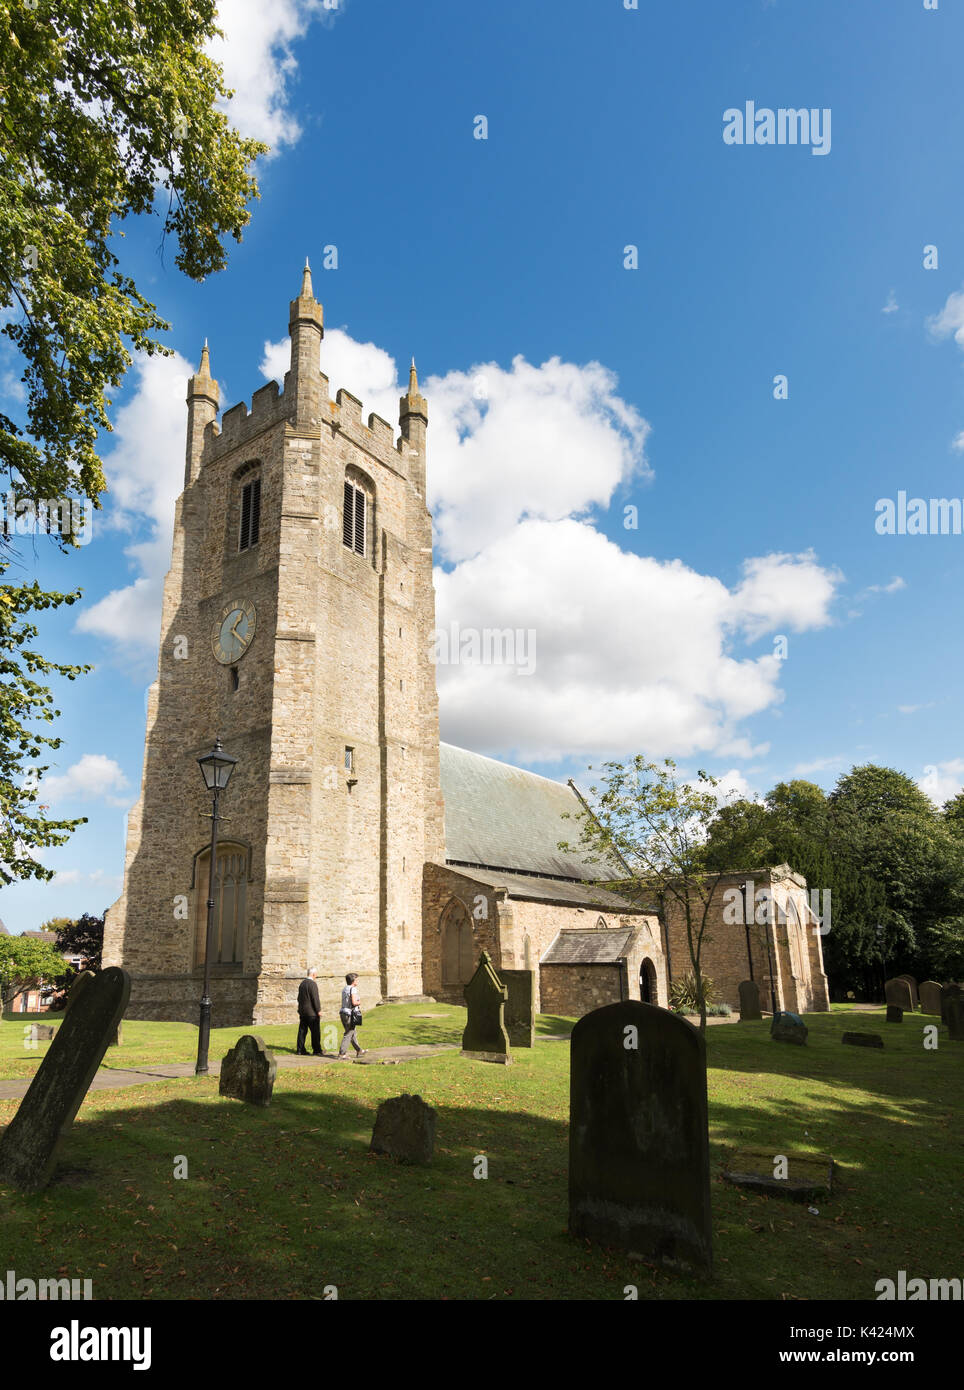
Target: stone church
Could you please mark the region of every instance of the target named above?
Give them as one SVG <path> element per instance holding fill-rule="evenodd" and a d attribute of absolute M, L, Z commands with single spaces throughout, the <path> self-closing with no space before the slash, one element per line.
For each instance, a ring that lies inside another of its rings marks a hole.
<path fill-rule="evenodd" d="M 534 970 L 539 1011 L 570 1016 L 627 996 L 666 1005 L 670 982 L 690 970 L 681 916 L 621 896 L 618 865 L 600 886 L 600 868 L 558 848 L 560 840 L 579 841 L 577 789 L 440 742 L 433 636 L 432 522 L 425 500 L 427 409 L 412 365 L 408 392 L 400 400 L 398 433 L 343 388 L 332 399 L 322 370 L 323 317 L 306 265 L 300 294 L 290 305 L 291 356 L 282 391 L 271 381 L 221 417 L 207 346 L 188 388 L 184 489 L 176 504 L 172 558 L 164 589 L 157 679 L 150 691 L 141 796 L 129 816 L 123 893 L 106 915 L 104 965 L 122 965 L 133 975 L 130 1018 L 196 1021 L 204 964 L 212 805 L 197 763 L 219 736 L 237 763 L 220 805 L 212 992 L 214 1026 L 293 1021 L 298 983 L 316 965 L 322 998 L 334 1016 L 344 974 L 356 970 L 364 1004 L 424 997 L 457 1001 L 484 948 L 497 968 Z M 704 968 L 734 1007 L 738 981 L 756 977 L 766 1000 L 772 968 L 779 1005 L 797 1011 L 828 1007 L 819 934 L 806 929 L 806 884 L 788 869 L 755 876 L 802 908 L 772 930 L 772 951 L 752 956 L 750 933 L 722 921 L 722 897 L 713 903 Z"/>

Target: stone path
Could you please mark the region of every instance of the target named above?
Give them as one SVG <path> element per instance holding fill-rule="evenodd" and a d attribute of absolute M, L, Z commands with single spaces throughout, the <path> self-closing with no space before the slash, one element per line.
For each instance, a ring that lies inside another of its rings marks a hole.
<path fill-rule="evenodd" d="M 195 1073 L 195 1062 L 176 1064 L 154 1065 L 142 1069 L 101 1066 L 88 1089 L 94 1091 L 128 1088 L 163 1080 L 193 1077 Z M 447 1044 L 402 1046 L 374 1049 L 356 1060 L 362 1065 L 394 1065 L 443 1052 L 457 1050 L 457 1045 Z M 287 1068 L 313 1068 L 337 1061 L 334 1053 L 318 1057 L 276 1052 L 275 1057 L 279 1070 Z M 0 1080 L 0 1100 L 19 1099 L 25 1094 L 30 1084 L 29 1080 Z M 218 1076 L 220 1069 L 220 1060 L 211 1060 L 209 1076 Z"/>

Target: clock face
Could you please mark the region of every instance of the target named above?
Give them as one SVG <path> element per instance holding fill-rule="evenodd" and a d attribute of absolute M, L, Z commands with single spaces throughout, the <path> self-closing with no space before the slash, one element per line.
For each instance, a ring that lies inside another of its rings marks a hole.
<path fill-rule="evenodd" d="M 235 600 L 225 605 L 215 625 L 212 640 L 215 657 L 222 664 L 234 664 L 245 654 L 253 639 L 256 627 L 256 611 L 253 604 L 245 600 Z"/>

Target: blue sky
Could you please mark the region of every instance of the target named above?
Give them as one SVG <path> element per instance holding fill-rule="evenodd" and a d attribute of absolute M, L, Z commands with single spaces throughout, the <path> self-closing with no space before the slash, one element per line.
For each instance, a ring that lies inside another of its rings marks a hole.
<path fill-rule="evenodd" d="M 877 499 L 964 496 L 964 208 L 957 72 L 964 20 L 950 0 L 929 11 L 920 0 L 786 0 L 625 6 L 622 0 L 480 5 L 343 0 L 334 8 L 292 0 L 270 7 L 229 0 L 219 54 L 238 92 L 231 117 L 275 148 L 258 169 L 262 197 L 226 271 L 197 286 L 178 274 L 150 219 L 125 229 L 124 266 L 170 322 L 174 358 L 138 364 L 117 399 L 104 452 L 111 489 L 88 546 L 64 559 L 25 541 L 21 570 L 52 586 L 84 588 L 79 605 L 42 621 L 42 647 L 59 660 L 94 663 L 94 673 L 57 693 L 64 739 L 46 783 L 55 813 L 90 817 L 65 848 L 44 856 L 59 878 L 3 891 L 0 914 L 14 932 L 54 915 L 101 911 L 119 891 L 126 812 L 140 785 L 146 690 L 155 673 L 159 590 L 169 561 L 171 514 L 183 471 L 184 379 L 208 336 L 224 406 L 247 397 L 285 362 L 288 306 L 308 254 L 327 323 L 322 369 L 391 421 L 412 352 L 429 405 L 429 486 L 436 523 L 439 623 L 535 632 L 536 670 L 439 668 L 442 737 L 557 777 L 582 776 L 588 763 L 643 752 L 714 772 L 736 790 L 759 794 L 784 777 L 805 775 L 827 787 L 855 761 L 899 766 L 940 801 L 964 785 L 960 724 L 962 535 L 878 535 Z M 830 147 L 724 144 L 724 111 L 755 107 L 830 110 Z M 0 352 L 5 409 L 16 410 L 16 359 Z M 774 400 L 776 375 L 787 375 L 788 399 Z M 937 268 L 924 269 L 925 246 L 937 246 Z M 637 247 L 638 269 L 625 268 L 626 246 Z"/>

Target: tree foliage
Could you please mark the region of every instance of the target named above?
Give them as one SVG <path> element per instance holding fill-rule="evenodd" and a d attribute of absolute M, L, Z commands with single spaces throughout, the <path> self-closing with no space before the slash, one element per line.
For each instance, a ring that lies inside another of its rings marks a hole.
<path fill-rule="evenodd" d="M 257 187 L 249 167 L 265 146 L 237 135 L 218 106 L 227 95 L 221 69 L 204 51 L 205 41 L 216 33 L 216 0 L 38 0 L 0 5 L 0 313 L 5 333 L 23 357 L 27 401 L 24 427 L 0 413 L 0 469 L 9 473 L 19 495 L 47 500 L 83 494 L 96 502 L 105 485 L 96 445 L 99 430 L 109 430 L 107 391 L 118 385 L 132 360 L 128 345 L 147 354 L 169 351 L 155 335 L 168 326 L 121 268 L 112 243 L 126 217 L 157 212 L 162 238 L 171 233 L 177 241 L 176 265 L 197 280 L 225 266 L 224 236 L 240 240 Z"/>
<path fill-rule="evenodd" d="M 589 863 L 600 863 L 622 875 L 617 889 L 638 903 L 656 898 L 662 904 L 671 903 L 679 910 L 685 931 L 701 1028 L 705 1031 L 708 1001 L 701 964 L 703 946 L 709 941 L 706 928 L 710 900 L 722 874 L 708 867 L 706 856 L 707 833 L 720 805 L 714 790 L 719 782 L 701 770 L 694 781 L 681 780 L 674 761 L 666 758 L 661 765 L 647 762 L 641 754 L 629 761 L 604 763 L 601 787 L 590 787 L 587 813 L 579 814 L 580 840 L 576 848 L 565 841 L 559 848 L 581 850 Z M 617 887 L 610 879 L 606 886 Z"/>
<path fill-rule="evenodd" d="M 57 928 L 57 950 L 66 957 L 81 956 L 85 963 L 84 968 L 96 971 L 101 969 L 105 920 L 103 915 L 99 917 L 86 913 L 75 921 L 64 920 L 63 924 Z"/>
<path fill-rule="evenodd" d="M 28 986 L 44 978 L 53 980 L 64 973 L 64 959 L 52 946 L 34 937 L 20 936 L 2 936 L 0 940 L 0 992 L 2 996 L 2 1008 L 6 1009 L 14 996 Z"/>

